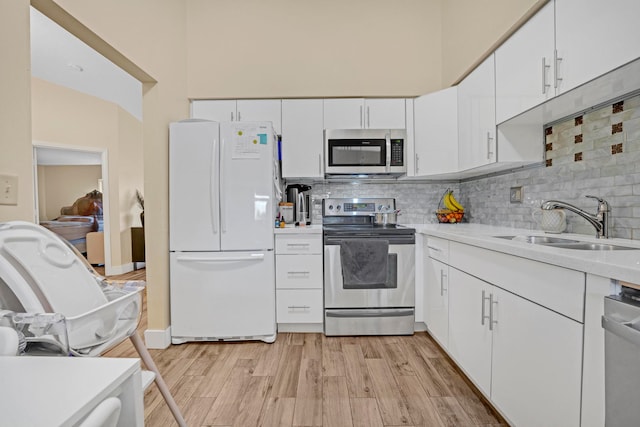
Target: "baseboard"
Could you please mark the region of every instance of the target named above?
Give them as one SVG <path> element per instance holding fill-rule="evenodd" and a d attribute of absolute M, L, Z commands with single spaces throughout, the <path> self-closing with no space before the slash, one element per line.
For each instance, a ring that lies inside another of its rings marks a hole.
<path fill-rule="evenodd" d="M 415 322 L 414 329 L 414 331 L 419 332 L 427 331 L 427 327 L 425 323 L 423 322 Z"/>
<path fill-rule="evenodd" d="M 134 270 L 134 264 L 132 263 L 128 263 L 116 266 L 111 266 L 111 267 L 107 269 L 105 265 L 105 275 L 109 276 L 116 275 L 124 274 L 130 272 Z"/>
<path fill-rule="evenodd" d="M 146 347 L 152 349 L 164 349 L 168 348 L 171 344 L 171 340 L 170 327 L 168 327 L 164 330 L 154 330 L 148 329 L 144 331 L 144 335 Z"/>
<path fill-rule="evenodd" d="M 309 333 L 322 333 L 324 330 L 323 323 L 278 323 L 278 332 Z"/>

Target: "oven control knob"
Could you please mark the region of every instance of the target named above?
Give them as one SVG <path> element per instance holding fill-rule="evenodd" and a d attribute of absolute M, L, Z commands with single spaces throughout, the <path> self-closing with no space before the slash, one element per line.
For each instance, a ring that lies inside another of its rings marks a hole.
<path fill-rule="evenodd" d="M 329 205 L 328 209 L 331 210 L 333 210 L 333 205 Z"/>
<path fill-rule="evenodd" d="M 341 205 L 337 205 L 336 208 L 336 210 L 340 211 L 341 209 Z"/>

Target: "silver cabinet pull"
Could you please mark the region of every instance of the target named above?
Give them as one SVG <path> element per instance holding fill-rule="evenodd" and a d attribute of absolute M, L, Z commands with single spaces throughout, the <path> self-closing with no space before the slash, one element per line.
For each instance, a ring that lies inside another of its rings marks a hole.
<path fill-rule="evenodd" d="M 442 252 L 442 249 L 432 246 L 428 245 L 427 247 L 432 250 L 436 251 L 437 252 Z"/>
<path fill-rule="evenodd" d="M 237 121 L 241 121 L 241 113 L 239 110 L 237 113 Z"/>
<path fill-rule="evenodd" d="M 287 246 L 290 247 L 307 247 L 311 245 L 308 243 L 287 243 Z"/>
<path fill-rule="evenodd" d="M 564 58 L 558 56 L 558 51 L 556 50 L 558 49 L 554 50 L 554 88 L 558 88 L 559 84 L 563 79 L 559 77 L 558 68 L 558 63 L 562 61 L 563 59 Z"/>
<path fill-rule="evenodd" d="M 363 128 L 364 126 L 363 110 L 363 106 L 361 106 L 359 107 L 360 115 L 360 127 Z"/>
<path fill-rule="evenodd" d="M 322 176 L 322 156 L 320 153 L 318 156 L 318 166 L 319 176 Z"/>
<path fill-rule="evenodd" d="M 494 320 L 494 305 L 498 303 L 494 298 L 493 294 L 491 293 L 489 297 L 489 330 L 493 331 L 493 325 L 498 323 L 497 320 Z"/>
<path fill-rule="evenodd" d="M 308 275 L 311 273 L 308 271 L 288 271 L 287 274 L 290 275 Z"/>
<path fill-rule="evenodd" d="M 367 128 L 370 128 L 370 108 L 371 107 L 367 106 L 367 122 L 366 124 Z"/>
<path fill-rule="evenodd" d="M 491 297 L 488 298 L 485 296 L 486 294 L 485 290 L 482 290 L 482 300 L 481 319 L 481 325 L 484 325 L 485 323 L 485 319 L 491 320 L 490 316 L 486 316 L 485 313 L 485 300 L 491 299 L 489 298 Z"/>
<path fill-rule="evenodd" d="M 234 114 L 235 113 L 231 112 L 230 113 L 231 120 L 229 121 L 234 121 Z"/>
<path fill-rule="evenodd" d="M 306 305 L 300 306 L 292 305 L 287 307 L 292 311 L 297 309 L 304 310 L 309 310 L 310 308 L 311 307 Z"/>
<path fill-rule="evenodd" d="M 415 154 L 415 174 L 418 174 L 419 172 L 419 156 L 416 152 Z"/>
<path fill-rule="evenodd" d="M 447 276 L 444 272 L 444 271 L 442 268 L 440 272 L 441 290 L 441 296 L 443 296 L 445 291 L 447 291 L 444 287 L 444 280 Z"/>
<path fill-rule="evenodd" d="M 493 139 L 490 132 L 487 132 L 487 158 L 489 161 L 492 157 L 493 153 L 491 150 L 491 142 Z"/>
<path fill-rule="evenodd" d="M 547 77 L 546 79 L 547 69 L 551 66 L 546 64 L 546 58 L 542 56 L 542 94 L 546 94 L 547 89 L 550 88 L 550 84 L 547 83 Z"/>

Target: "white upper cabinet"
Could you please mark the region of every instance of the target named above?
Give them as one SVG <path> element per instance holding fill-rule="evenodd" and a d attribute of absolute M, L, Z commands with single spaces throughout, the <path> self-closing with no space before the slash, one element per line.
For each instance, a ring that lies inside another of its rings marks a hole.
<path fill-rule="evenodd" d="M 556 34 L 558 93 L 563 93 L 639 57 L 640 57 L 640 26 L 637 21 L 640 16 L 640 2 L 636 0 L 557 0 L 555 5 L 556 9 Z"/>
<path fill-rule="evenodd" d="M 457 87 L 453 87 L 419 97 L 414 100 L 414 176 L 425 176 L 455 172 L 458 168 L 458 134 Z"/>
<path fill-rule="evenodd" d="M 284 99 L 282 103 L 282 177 L 323 177 L 323 99 Z"/>
<path fill-rule="evenodd" d="M 521 113 L 555 96 L 554 79 L 555 66 L 554 55 L 555 40 L 554 35 L 554 2 L 552 0 L 544 7 L 502 45 L 495 51 L 496 93 L 496 122 L 500 123 Z"/>
<path fill-rule="evenodd" d="M 494 55 L 492 54 L 486 59 L 458 85 L 458 151 L 459 169 L 463 171 L 496 162 L 496 131 L 495 108 L 495 78 Z"/>
<path fill-rule="evenodd" d="M 405 98 L 388 99 L 384 98 L 378 99 L 347 98 L 343 99 L 324 99 L 324 129 L 406 129 Z"/>
<path fill-rule="evenodd" d="M 281 100 L 269 100 L 196 100 L 192 101 L 191 110 L 191 117 L 216 121 L 271 121 L 277 134 L 281 134 Z"/>

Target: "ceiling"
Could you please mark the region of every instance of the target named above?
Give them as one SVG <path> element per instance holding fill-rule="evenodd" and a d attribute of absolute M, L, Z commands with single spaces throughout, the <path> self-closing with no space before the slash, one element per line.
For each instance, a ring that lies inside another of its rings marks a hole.
<path fill-rule="evenodd" d="M 94 96 L 117 104 L 141 121 L 142 117 L 142 84 L 137 80 L 31 6 L 31 64 L 32 76 Z"/>

